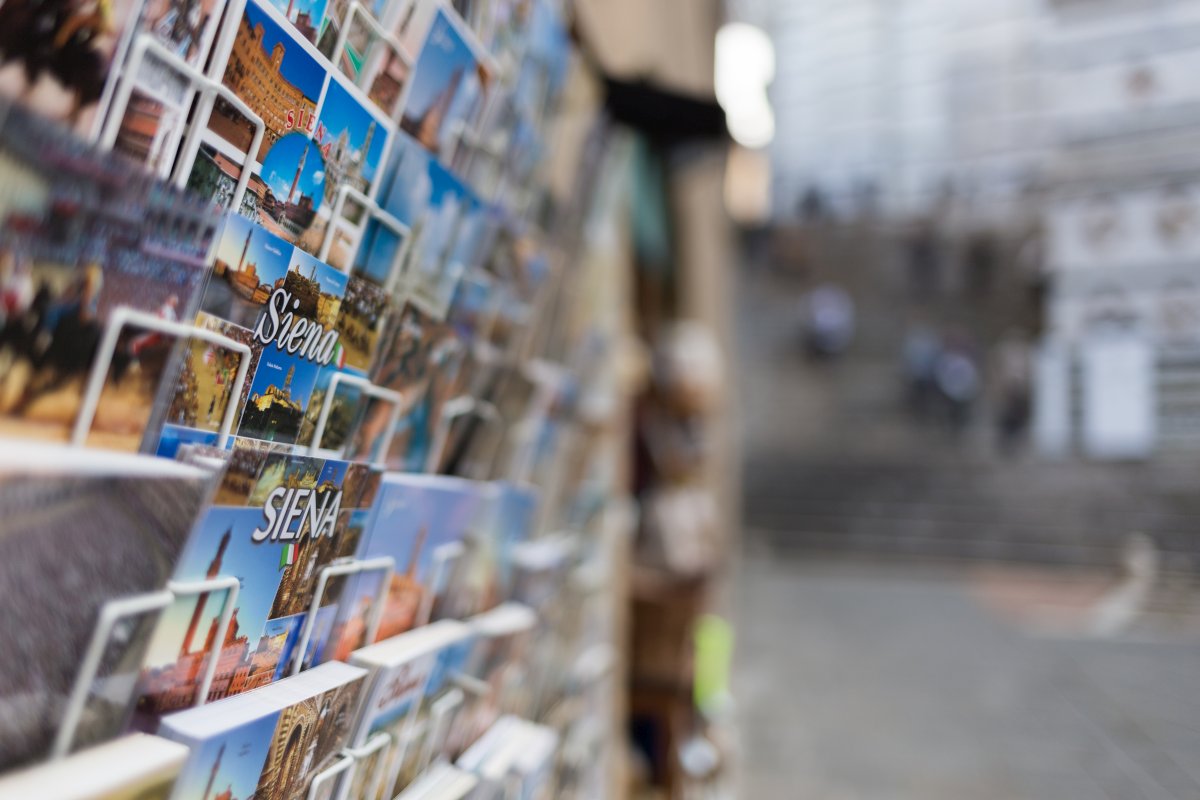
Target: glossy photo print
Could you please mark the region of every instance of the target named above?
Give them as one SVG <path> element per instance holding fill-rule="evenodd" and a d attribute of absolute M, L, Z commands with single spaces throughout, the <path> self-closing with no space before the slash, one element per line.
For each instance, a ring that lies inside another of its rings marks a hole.
<path fill-rule="evenodd" d="M 98 351 L 115 309 L 123 305 L 169 322 L 191 317 L 207 274 L 206 260 L 219 223 L 214 209 L 206 201 L 160 187 L 115 157 L 86 148 L 57 127 L 15 106 L 8 108 L 0 128 L 0 176 L 8 190 L 0 207 L 0 286 L 6 299 L 5 317 L 0 330 L 0 431 L 14 436 L 64 441 L 71 435 L 82 407 L 84 390 L 99 359 L 107 361 L 106 379 L 85 439 L 89 444 L 131 451 L 139 450 L 165 381 L 170 381 L 176 366 L 174 337 L 126 323 L 110 353 Z"/>
<path fill-rule="evenodd" d="M 183 548 L 211 488 L 212 476 L 200 469 L 129 455 L 74 451 L 43 445 L 15 445 L 10 441 L 0 452 L 0 498 L 7 512 L 0 519 L 0 584 L 9 594 L 11 612 L 3 617 L 4 656 L 0 658 L 0 705 L 5 722 L 0 727 L 0 766 L 8 769 L 48 757 L 101 610 L 109 602 L 160 589 Z M 156 618 L 151 613 L 119 622 L 88 696 L 75 737 L 76 747 L 113 737 L 124 729 L 133 700 L 127 690 L 149 645 Z"/>
<path fill-rule="evenodd" d="M 326 261 L 342 270 L 348 270 L 367 222 L 368 208 L 359 198 L 373 196 L 390 140 L 390 124 L 377 109 L 335 78 L 330 79 L 312 139 L 320 151 L 324 172 L 323 181 L 324 195 L 311 225 L 298 242 L 301 247 L 311 253 L 325 253 Z"/>
<path fill-rule="evenodd" d="M 124 42 L 136 5 L 132 0 L 93 0 L 76 4 L 67 0 L 8 0 L 0 6 L 0 95 L 17 100 L 45 118 L 61 123 L 86 140 L 93 140 L 106 105 L 111 99 L 115 75 L 113 67 L 118 50 Z"/>
<path fill-rule="evenodd" d="M 437 158 L 449 161 L 468 127 L 473 124 L 483 107 L 493 76 L 460 26 L 445 9 L 439 7 L 417 57 L 405 100 L 401 124 L 405 131 Z"/>
<path fill-rule="evenodd" d="M 257 222 L 272 233 L 292 243 L 298 243 L 313 223 L 324 198 L 325 159 L 312 139 L 317 123 L 317 113 L 328 76 L 318 54 L 272 7 L 249 0 L 238 23 L 221 82 L 238 97 L 263 124 L 263 136 L 257 150 L 253 153 L 256 124 L 232 103 L 217 95 L 188 179 L 188 187 L 230 209 L 246 169 L 246 190 L 234 211 Z"/>

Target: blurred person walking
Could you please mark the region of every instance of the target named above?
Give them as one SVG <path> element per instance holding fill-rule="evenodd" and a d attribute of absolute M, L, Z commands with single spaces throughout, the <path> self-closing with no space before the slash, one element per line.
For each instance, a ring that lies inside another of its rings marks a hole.
<path fill-rule="evenodd" d="M 832 283 L 822 283 L 802 298 L 801 311 L 806 349 L 810 357 L 816 360 L 832 359 L 842 354 L 852 343 L 855 333 L 855 306 L 853 300 L 843 287 Z"/>
<path fill-rule="evenodd" d="M 945 336 L 941 352 L 938 356 L 935 375 L 938 392 L 943 401 L 946 412 L 946 420 L 951 433 L 957 438 L 965 430 L 973 406 L 980 392 L 980 373 L 966 335 L 953 333 Z"/>
<path fill-rule="evenodd" d="M 996 345 L 993 358 L 998 399 L 996 421 L 999 447 L 1002 454 L 1008 456 L 1015 453 L 1023 440 L 1031 418 L 1032 360 L 1032 349 L 1028 339 L 1022 331 L 1013 329 L 1006 333 Z"/>
<path fill-rule="evenodd" d="M 922 422 L 930 419 L 938 393 L 936 372 L 942 348 L 939 338 L 933 329 L 927 324 L 919 323 L 909 327 L 904 339 L 902 356 L 906 395 L 908 407 L 915 419 Z"/>

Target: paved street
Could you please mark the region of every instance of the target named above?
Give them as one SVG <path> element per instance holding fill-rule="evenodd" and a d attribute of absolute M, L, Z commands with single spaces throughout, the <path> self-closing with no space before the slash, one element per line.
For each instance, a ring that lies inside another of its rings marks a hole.
<path fill-rule="evenodd" d="M 1200 642 L 1191 637 L 1095 641 L 1078 638 L 1036 638 L 986 612 L 966 573 L 781 561 L 752 553 L 745 559 L 739 587 L 737 692 L 743 738 L 743 797 L 836 800 L 1174 800 L 1200 797 Z"/>
<path fill-rule="evenodd" d="M 810 365 L 800 356 L 796 305 L 803 281 L 763 270 L 743 275 L 740 296 L 739 367 L 745 465 L 745 553 L 736 587 L 737 665 L 735 684 L 742 738 L 742 799 L 799 800 L 1194 800 L 1200 797 L 1200 600 L 1188 568 L 1196 563 L 1195 465 L 1165 462 L 1134 474 L 1088 465 L 991 461 L 986 445 L 950 448 L 938 436 L 915 429 L 898 413 L 896 368 L 887 353 L 899 321 L 883 302 L 864 301 L 864 341 L 849 357 L 834 365 Z M 1120 543 L 1139 530 L 1154 540 L 1162 571 L 1135 622 L 1111 639 L 1088 638 L 1088 623 L 1123 579 Z"/>

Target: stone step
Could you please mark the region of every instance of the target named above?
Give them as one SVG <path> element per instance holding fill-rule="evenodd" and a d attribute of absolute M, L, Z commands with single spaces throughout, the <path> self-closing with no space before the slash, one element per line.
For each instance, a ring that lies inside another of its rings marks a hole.
<path fill-rule="evenodd" d="M 1200 494 L 1191 490 L 1191 475 L 1117 465 L 1037 465 L 1027 469 L 1015 465 L 965 464 L 806 464 L 779 458 L 750 461 L 744 472 L 743 514 L 746 526 L 785 551 L 832 551 L 934 558 L 984 559 L 1103 566 L 1118 563 L 1120 549 L 1131 532 L 1149 534 L 1174 569 L 1200 574 Z"/>

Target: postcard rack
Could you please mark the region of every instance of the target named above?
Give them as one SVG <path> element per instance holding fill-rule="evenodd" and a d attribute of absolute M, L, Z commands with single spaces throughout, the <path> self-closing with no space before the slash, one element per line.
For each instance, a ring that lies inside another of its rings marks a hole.
<path fill-rule="evenodd" d="M 344 385 L 357 389 L 363 396 L 374 398 L 388 404 L 392 409 L 378 449 L 377 466 L 383 467 L 405 405 L 404 397 L 401 393 L 380 387 L 364 378 L 346 373 L 338 372 L 332 376 L 315 426 L 311 444 L 308 449 L 309 455 L 323 455 L 329 457 L 341 457 L 349 443 L 345 443 L 337 450 L 322 450 L 320 446 L 323 440 L 338 388 Z"/>
<path fill-rule="evenodd" d="M 246 381 L 251 352 L 248 346 L 213 331 L 163 318 L 143 311 L 124 306 L 113 309 L 107 322 L 97 355 L 88 378 L 80 409 L 73 428 L 70 441 L 73 446 L 83 447 L 92 427 L 102 392 L 115 355 L 120 335 L 128 327 L 134 327 L 172 338 L 184 340 L 198 339 L 239 354 L 239 365 L 230 396 L 239 398 Z M 229 403 L 222 419 L 217 440 L 217 447 L 225 448 L 230 438 L 237 404 Z"/>
<path fill-rule="evenodd" d="M 264 120 L 218 79 L 209 76 L 167 48 L 150 34 L 142 32 L 136 36 L 99 138 L 99 145 L 108 151 L 116 144 L 122 122 L 129 109 L 141 69 L 152 58 L 183 79 L 187 86 L 181 107 L 190 106 L 194 98 L 200 98 L 196 113 L 175 160 L 159 168 L 159 174 L 168 178 L 179 188 L 186 187 L 189 175 L 188 168 L 195 159 L 200 147 L 199 135 L 210 116 L 218 97 L 233 106 L 254 128 L 250 147 L 245 154 L 247 164 L 252 155 L 258 153 L 266 133 Z M 229 206 L 235 209 L 240 207 L 248 187 L 251 173 L 249 169 L 242 169 Z"/>
<path fill-rule="evenodd" d="M 306 800 L 318 800 L 332 795 L 325 788 L 331 784 L 336 786 L 338 781 L 350 780 L 361 763 L 390 745 L 393 738 L 388 732 L 379 732 L 360 747 L 349 746 L 342 749 L 340 759 L 330 767 L 314 777 Z M 385 759 L 379 759 L 372 780 L 372 784 L 377 784 Z"/>
<path fill-rule="evenodd" d="M 389 556 L 366 559 L 351 559 L 330 564 L 322 569 L 319 575 L 311 604 L 305 619 L 295 657 L 292 674 L 297 675 L 302 671 L 320 608 L 325 597 L 326 589 L 331 578 L 363 574 L 377 572 L 381 574 L 380 586 L 369 613 L 364 640 L 368 642 L 374 641 L 377 633 L 385 599 L 388 592 L 390 580 L 395 569 L 395 559 Z"/>
<path fill-rule="evenodd" d="M 51 759 L 65 758 L 72 750 L 78 727 L 93 684 L 98 676 L 102 658 L 119 622 L 152 613 L 160 614 L 177 599 L 194 596 L 202 602 L 212 593 L 225 593 L 225 600 L 213 639 L 212 649 L 207 653 L 207 666 L 195 696 L 194 707 L 205 704 L 212 683 L 221 647 L 230 624 L 241 585 L 239 578 L 227 576 L 217 576 L 206 580 L 185 582 L 171 581 L 165 590 L 111 601 L 103 607 L 82 662 L 80 671 L 75 681 L 50 754 Z"/>
<path fill-rule="evenodd" d="M 586 470 L 563 465 L 561 443 L 571 434 L 577 347 L 592 321 L 576 315 L 563 276 L 573 265 L 546 255 L 575 223 L 527 167 L 550 142 L 548 84 L 567 80 L 569 8 L 557 0 L 512 4 L 427 0 L 340 0 L 320 5 L 263 0 L 170 3 L 132 2 L 91 15 L 108 25 L 94 43 L 103 91 L 83 114 L 59 114 L 11 91 L 0 99 L 0 152 L 14 164 L 11 194 L 29 207 L 0 214 L 0 290 L 38 326 L 37 338 L 73 358 L 53 363 L 32 345 L 0 343 L 0 364 L 21 367 L 4 392 L 18 393 L 14 429 L 54 382 L 53 437 L 74 447 L 145 452 L 86 480 L 103 503 L 68 508 L 61 529 L 116 536 L 137 558 L 90 536 L 115 564 L 96 584 L 89 606 L 73 606 L 70 646 L 43 732 L 36 755 L 11 765 L 75 774 L 68 760 L 106 736 L 135 748 L 143 730 L 183 751 L 169 779 L 190 790 L 203 758 L 203 783 L 230 796 L 345 797 L 348 782 L 370 784 L 372 797 L 394 770 L 429 779 L 477 739 L 499 712 L 547 727 L 537 703 L 545 691 L 586 692 L 615 659 L 581 672 L 556 592 L 563 582 L 535 575 L 538 608 L 523 608 L 522 570 L 568 570 L 575 543 L 521 562 L 521 543 L 544 545 L 577 500 L 563 484 Z M 526 44 L 537 33 L 562 42 L 561 75 L 525 74 Z M 22 148 L 24 115 L 63 137 Z M 235 760 L 260 751 L 280 760 L 238 769 Z M 68 480 L 90 468 L 83 456 L 59 470 Z M 507 778 L 499 788 L 505 798 L 534 795 Z M 371 665 L 379 652 L 411 663 Z M 204 749 L 224 735 L 231 746 Z"/>

